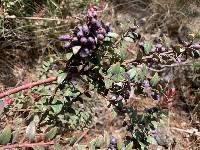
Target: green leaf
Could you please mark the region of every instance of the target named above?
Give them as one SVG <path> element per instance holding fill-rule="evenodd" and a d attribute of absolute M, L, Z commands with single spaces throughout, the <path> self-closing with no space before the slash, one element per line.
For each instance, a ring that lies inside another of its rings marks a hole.
<path fill-rule="evenodd" d="M 11 139 L 11 134 L 12 136 L 11 130 L 11 126 L 9 125 L 7 125 L 3 130 L 0 135 L 0 143 L 1 145 L 5 145 L 5 144 L 9 143 L 9 142 Z"/>
<path fill-rule="evenodd" d="M 194 62 L 194 64 L 192 65 L 192 69 L 193 71 L 197 71 L 200 70 L 200 61 L 198 61 Z"/>
<path fill-rule="evenodd" d="M 107 34 L 107 37 L 116 38 L 114 39 L 118 38 L 119 35 L 117 33 L 111 32 Z"/>
<path fill-rule="evenodd" d="M 114 50 L 114 51 L 121 59 L 123 61 L 126 59 L 127 55 L 126 50 L 125 52 L 126 46 L 125 44 L 124 46 L 123 46 L 120 48 Z"/>
<path fill-rule="evenodd" d="M 141 150 L 145 150 L 146 146 L 145 144 L 139 141 L 140 146 Z"/>
<path fill-rule="evenodd" d="M 88 149 L 92 150 L 95 150 L 96 146 L 96 139 L 93 139 L 90 143 L 90 148 Z"/>
<path fill-rule="evenodd" d="M 134 40 L 130 37 L 126 37 L 123 39 L 127 42 L 133 42 Z"/>
<path fill-rule="evenodd" d="M 120 150 L 121 150 L 124 145 L 123 141 L 121 140 L 117 142 L 117 149 Z"/>
<path fill-rule="evenodd" d="M 143 64 L 141 70 L 140 74 L 138 75 L 140 75 L 140 79 L 143 81 L 145 78 L 147 74 L 147 70 L 148 72 L 147 67 L 145 64 Z"/>
<path fill-rule="evenodd" d="M 152 124 L 154 128 L 157 128 L 158 124 L 158 122 L 156 121 L 151 121 Z"/>
<path fill-rule="evenodd" d="M 75 46 L 71 49 L 73 50 L 73 54 L 77 54 L 81 48 L 81 46 Z"/>
<path fill-rule="evenodd" d="M 63 147 L 59 144 L 55 144 L 54 146 L 54 150 L 61 150 L 62 148 Z"/>
<path fill-rule="evenodd" d="M 152 44 L 150 43 L 146 43 L 148 42 L 144 43 L 144 50 L 145 54 L 149 54 L 150 53 L 152 48 Z"/>
<path fill-rule="evenodd" d="M 118 61 L 118 63 L 111 65 L 111 67 L 107 70 L 108 74 L 112 74 L 113 75 L 121 73 L 120 72 L 120 64 Z"/>
<path fill-rule="evenodd" d="M 66 57 L 67 61 L 74 55 L 72 54 L 74 53 L 70 52 L 66 54 Z"/>
<path fill-rule="evenodd" d="M 103 137 L 98 137 L 96 140 L 95 147 L 97 148 L 101 148 L 103 146 L 104 142 L 102 138 Z"/>
<path fill-rule="evenodd" d="M 113 109 L 111 113 L 112 117 L 112 119 L 115 119 L 117 116 L 117 112 Z"/>
<path fill-rule="evenodd" d="M 133 146 L 133 142 L 129 143 L 125 148 L 125 150 L 132 150 Z"/>
<path fill-rule="evenodd" d="M 116 75 L 120 73 L 124 73 L 125 71 L 126 70 L 122 67 L 121 66 L 119 62 L 118 63 L 111 65 L 111 66 L 107 71 L 108 74 Z"/>
<path fill-rule="evenodd" d="M 109 89 L 111 86 L 112 88 L 113 80 L 108 79 L 104 79 L 104 81 L 106 89 Z"/>
<path fill-rule="evenodd" d="M 174 46 L 174 51 L 178 54 L 179 54 L 185 51 L 183 47 L 181 45 L 178 45 Z"/>
<path fill-rule="evenodd" d="M 75 148 L 78 150 L 87 150 L 87 145 L 79 145 Z"/>
<path fill-rule="evenodd" d="M 67 73 L 63 72 L 64 73 L 59 74 L 57 79 L 57 83 L 60 84 L 64 81 L 67 76 Z"/>
<path fill-rule="evenodd" d="M 55 127 L 53 128 L 46 134 L 44 138 L 46 142 L 47 141 L 52 140 L 57 134 L 58 133 L 58 129 L 59 128 Z"/>
<path fill-rule="evenodd" d="M 117 74 L 119 75 L 115 75 L 111 78 L 116 82 L 119 82 L 124 81 L 125 77 L 121 74 Z"/>
<path fill-rule="evenodd" d="M 160 78 L 157 72 L 156 72 L 152 78 L 150 82 L 153 86 L 156 86 L 160 80 Z"/>
<path fill-rule="evenodd" d="M 63 105 L 60 101 L 59 103 L 53 104 L 50 106 L 52 108 L 53 112 L 57 114 L 58 113 L 62 110 Z"/>
<path fill-rule="evenodd" d="M 148 136 L 147 138 L 147 142 L 151 144 L 157 144 L 157 141 L 155 140 L 156 139 L 151 136 Z"/>
<path fill-rule="evenodd" d="M 130 69 L 127 73 L 129 74 L 130 78 L 131 79 L 132 79 L 136 76 L 137 70 L 138 69 L 134 66 L 133 65 L 132 69 Z"/>

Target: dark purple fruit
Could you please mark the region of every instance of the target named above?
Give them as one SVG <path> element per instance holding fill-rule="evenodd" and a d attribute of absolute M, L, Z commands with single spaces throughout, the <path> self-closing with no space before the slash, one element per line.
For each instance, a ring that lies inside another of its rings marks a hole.
<path fill-rule="evenodd" d="M 68 43 L 63 46 L 64 49 L 68 49 L 72 48 L 72 44 L 70 43 Z"/>
<path fill-rule="evenodd" d="M 100 28 L 98 32 L 100 34 L 105 35 L 106 33 L 106 29 L 102 28 Z"/>
<path fill-rule="evenodd" d="M 77 33 L 77 37 L 80 38 L 84 36 L 83 32 L 81 31 L 80 31 Z"/>
<path fill-rule="evenodd" d="M 88 34 L 89 33 L 89 29 L 87 25 L 83 25 L 82 28 L 83 33 Z"/>
<path fill-rule="evenodd" d="M 75 28 L 79 30 L 77 31 L 82 31 L 83 28 L 82 25 L 79 24 L 79 25 Z"/>
<path fill-rule="evenodd" d="M 62 41 L 66 41 L 71 40 L 71 36 L 69 35 L 62 35 L 57 38 Z"/>
<path fill-rule="evenodd" d="M 102 41 L 104 38 L 104 36 L 102 34 L 98 34 L 97 37 L 98 40 Z"/>
<path fill-rule="evenodd" d="M 149 81 L 150 80 L 144 80 L 143 82 L 143 86 L 147 88 L 148 87 L 150 86 Z"/>
<path fill-rule="evenodd" d="M 154 92 L 153 93 L 152 91 L 151 96 L 154 100 L 160 100 L 160 95 L 158 93 Z"/>
<path fill-rule="evenodd" d="M 74 44 L 78 44 L 78 38 L 77 37 L 73 37 L 72 40 L 73 45 Z"/>
<path fill-rule="evenodd" d="M 92 37 L 88 37 L 88 44 L 93 45 L 95 45 L 95 39 Z"/>
<path fill-rule="evenodd" d="M 155 47 L 156 49 L 155 48 L 156 52 L 162 52 L 163 47 L 162 44 L 159 43 L 155 45 Z"/>
<path fill-rule="evenodd" d="M 153 113 L 158 112 L 158 108 L 157 107 L 154 107 L 150 108 L 146 108 L 143 110 L 147 113 Z"/>
<path fill-rule="evenodd" d="M 107 33 L 113 31 L 111 30 L 112 26 L 111 23 L 107 23 L 105 28 Z"/>
<path fill-rule="evenodd" d="M 87 48 L 82 48 L 79 53 L 80 57 L 84 58 L 88 56 L 90 54 L 90 50 Z"/>
<path fill-rule="evenodd" d="M 86 45 L 88 41 L 86 37 L 83 37 L 80 39 L 81 45 Z"/>
<path fill-rule="evenodd" d="M 92 18 L 90 22 L 91 25 L 94 26 L 97 24 L 97 20 L 94 18 Z"/>
<path fill-rule="evenodd" d="M 88 45 L 88 47 L 91 51 L 91 52 L 95 50 L 96 48 L 96 44 L 92 45 Z"/>
<path fill-rule="evenodd" d="M 98 29 L 102 27 L 100 22 L 98 20 L 96 23 L 97 30 Z"/>
<path fill-rule="evenodd" d="M 97 36 L 97 32 L 95 28 L 91 28 L 90 31 L 90 36 Z"/>
<path fill-rule="evenodd" d="M 112 145 L 116 145 L 117 144 L 117 140 L 113 135 L 110 140 L 110 144 Z"/>

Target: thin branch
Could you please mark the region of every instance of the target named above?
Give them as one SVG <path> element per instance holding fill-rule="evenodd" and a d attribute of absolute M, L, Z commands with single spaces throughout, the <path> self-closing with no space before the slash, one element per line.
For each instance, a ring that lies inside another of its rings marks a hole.
<path fill-rule="evenodd" d="M 170 129 L 175 130 L 180 132 L 184 132 L 190 134 L 197 135 L 195 136 L 200 136 L 200 132 L 196 132 L 191 130 L 186 130 L 178 128 L 173 127 L 173 128 Z"/>
<path fill-rule="evenodd" d="M 38 85 L 50 83 L 57 80 L 57 77 L 51 77 L 49 78 L 44 80 L 40 80 L 35 82 L 30 83 L 17 87 L 10 89 L 9 90 L 0 92 L 0 98 L 2 98 L 9 95 L 22 91 L 28 89 L 35 87 L 33 86 L 38 86 Z"/>
<path fill-rule="evenodd" d="M 33 143 L 29 143 L 15 144 L 3 146 L 0 146 L 0 150 L 12 149 L 16 148 L 29 147 L 30 148 L 38 146 L 46 146 L 53 145 L 56 143 L 53 141 L 49 141 L 51 142 L 48 142 L 44 143 L 46 142 Z"/>
<path fill-rule="evenodd" d="M 67 17 L 66 19 L 54 18 L 50 18 L 36 17 L 23 17 L 9 16 L 5 16 L 6 19 L 19 19 L 34 20 L 38 20 L 53 21 L 68 21 L 68 19 L 73 18 L 80 20 L 82 20 L 78 17 Z"/>

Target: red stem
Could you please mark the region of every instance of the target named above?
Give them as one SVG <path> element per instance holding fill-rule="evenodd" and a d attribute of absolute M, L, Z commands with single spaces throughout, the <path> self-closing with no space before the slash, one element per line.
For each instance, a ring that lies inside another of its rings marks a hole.
<path fill-rule="evenodd" d="M 31 88 L 38 85 L 50 83 L 58 79 L 56 78 L 58 77 L 51 77 L 49 78 L 44 80 L 40 80 L 35 82 L 30 83 L 17 87 L 10 89 L 6 91 L 0 92 L 0 98 L 2 98 L 9 95 L 16 93 L 23 90 Z"/>
<path fill-rule="evenodd" d="M 0 150 L 11 149 L 17 148 L 28 147 L 43 146 L 54 145 L 54 141 L 49 141 L 51 142 L 48 142 L 44 143 L 46 142 L 33 143 L 29 143 L 15 144 L 3 146 L 0 146 Z"/>

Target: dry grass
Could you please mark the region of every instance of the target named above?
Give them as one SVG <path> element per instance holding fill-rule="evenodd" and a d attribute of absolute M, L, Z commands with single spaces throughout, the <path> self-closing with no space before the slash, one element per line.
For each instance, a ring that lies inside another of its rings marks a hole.
<path fill-rule="evenodd" d="M 189 32 L 185 30 L 187 26 L 191 21 L 191 17 L 196 18 L 194 17 L 198 17 L 198 9 L 200 4 L 199 0 L 193 1 L 195 0 L 140 0 L 142 1 L 136 0 L 129 1 L 127 0 L 116 0 L 113 2 L 116 14 L 128 14 L 132 17 L 135 17 L 137 21 L 138 20 L 139 24 L 144 25 L 144 31 L 148 32 L 157 32 L 158 27 L 159 28 L 170 35 L 176 35 L 181 32 L 184 31 Z"/>

